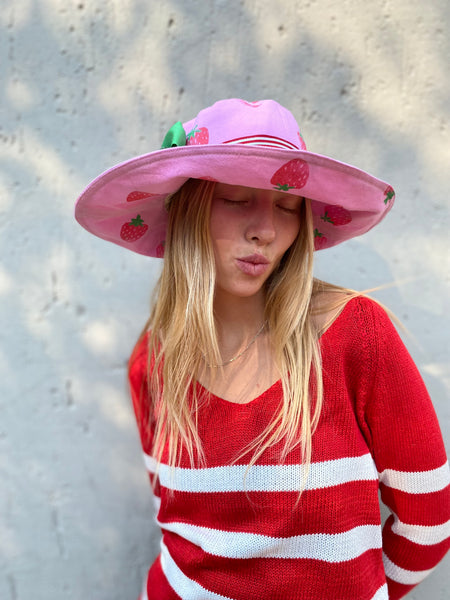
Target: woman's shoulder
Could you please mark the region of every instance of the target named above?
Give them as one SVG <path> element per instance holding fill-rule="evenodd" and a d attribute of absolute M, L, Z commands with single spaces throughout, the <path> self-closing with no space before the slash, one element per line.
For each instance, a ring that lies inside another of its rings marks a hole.
<path fill-rule="evenodd" d="M 344 289 L 336 289 L 330 288 L 317 293 L 314 298 L 312 309 L 312 317 L 321 336 L 326 332 L 336 329 L 345 329 L 348 333 L 352 332 L 358 337 L 362 332 L 365 337 L 381 333 L 386 329 L 392 330 L 393 326 L 391 318 L 395 319 L 390 311 L 384 307 L 380 303 L 364 294 Z"/>
<path fill-rule="evenodd" d="M 128 364 L 128 369 L 130 378 L 135 377 L 142 377 L 142 373 L 146 372 L 148 361 L 148 348 L 149 332 L 145 330 L 138 339 L 131 353 Z"/>

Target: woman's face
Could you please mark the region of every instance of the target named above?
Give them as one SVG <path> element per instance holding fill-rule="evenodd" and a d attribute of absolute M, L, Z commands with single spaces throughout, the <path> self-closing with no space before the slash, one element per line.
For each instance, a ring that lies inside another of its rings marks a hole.
<path fill-rule="evenodd" d="M 264 283 L 276 268 L 285 252 L 292 244 L 298 235 L 300 227 L 300 210 L 303 199 L 298 196 L 277 191 L 257 189 L 218 183 L 215 188 L 211 206 L 210 229 L 216 265 L 216 292 L 224 292 L 237 297 L 248 297 L 261 293 Z"/>

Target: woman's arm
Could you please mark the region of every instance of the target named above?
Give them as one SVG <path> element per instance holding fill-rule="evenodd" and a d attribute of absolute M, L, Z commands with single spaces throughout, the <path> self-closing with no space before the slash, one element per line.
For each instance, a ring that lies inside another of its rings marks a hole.
<path fill-rule="evenodd" d="M 364 384 L 361 388 L 366 439 L 370 440 L 371 449 L 379 474 L 381 498 L 391 513 L 383 528 L 383 545 L 385 569 L 391 600 L 398 600 L 427 576 L 450 548 L 450 474 L 442 436 L 434 409 L 422 379 L 412 359 L 391 322 L 384 311 L 373 302 L 364 300 L 361 304 L 360 316 L 363 329 L 364 362 L 361 366 Z"/>

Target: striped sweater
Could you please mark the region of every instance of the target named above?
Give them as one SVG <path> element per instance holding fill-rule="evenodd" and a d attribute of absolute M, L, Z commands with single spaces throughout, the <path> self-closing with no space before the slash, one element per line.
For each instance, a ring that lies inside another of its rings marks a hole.
<path fill-rule="evenodd" d="M 450 477 L 443 442 L 436 416 L 420 375 L 387 315 L 372 301 L 362 298 L 351 300 L 337 319 L 321 338 L 325 403 L 312 443 L 312 462 L 305 489 L 298 502 L 298 489 L 303 473 L 298 450 L 293 450 L 283 464 L 279 464 L 280 447 L 270 447 L 247 473 L 248 455 L 235 464 L 234 460 L 244 446 L 263 430 L 279 406 L 282 390 L 280 381 L 247 404 L 232 404 L 199 388 L 205 399 L 197 419 L 206 457 L 206 467 L 192 469 L 186 456 L 173 472 L 162 460 L 155 497 L 158 522 L 162 530 L 161 552 L 149 571 L 146 593 L 149 600 L 266 600 L 398 600 L 430 573 L 449 548 Z M 145 338 L 135 348 L 130 363 L 130 386 L 147 468 L 151 475 L 157 466 L 151 456 L 152 430 L 148 406 L 146 380 L 147 351 Z M 378 492 L 391 514 L 382 528 Z"/>

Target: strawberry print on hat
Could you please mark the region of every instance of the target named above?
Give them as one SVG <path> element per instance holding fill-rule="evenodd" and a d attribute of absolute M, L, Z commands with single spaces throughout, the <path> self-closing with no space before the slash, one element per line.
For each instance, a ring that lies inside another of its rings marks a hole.
<path fill-rule="evenodd" d="M 156 252 L 155 254 L 157 258 L 162 258 L 164 257 L 165 241 L 163 241 L 159 243 L 156 248 Z"/>
<path fill-rule="evenodd" d="M 132 221 L 123 224 L 120 232 L 120 238 L 127 242 L 134 242 L 141 238 L 145 234 L 148 229 L 148 225 L 143 223 L 144 222 L 139 214 L 134 218 L 130 220 Z"/>
<path fill-rule="evenodd" d="M 186 141 L 186 145 L 199 145 L 208 144 L 209 140 L 209 130 L 205 127 L 197 128 L 196 124 L 193 129 L 187 134 Z"/>
<path fill-rule="evenodd" d="M 392 200 L 395 198 L 395 193 L 392 187 L 390 186 L 391 185 L 387 186 L 384 192 L 385 197 L 384 200 L 384 204 L 386 204 L 386 205 Z"/>
<path fill-rule="evenodd" d="M 352 220 L 351 213 L 343 207 L 338 205 L 327 205 L 324 210 L 325 210 L 324 214 L 320 218 L 325 222 L 330 223 L 335 226 L 339 226 L 349 224 Z"/>
<path fill-rule="evenodd" d="M 328 240 L 316 227 L 314 230 L 314 248 L 315 250 L 319 250 L 327 246 Z"/>
<path fill-rule="evenodd" d="M 129 202 L 132 202 L 156 196 L 157 194 L 139 191 L 134 191 L 130 193 L 129 193 L 126 199 L 128 203 Z"/>
<path fill-rule="evenodd" d="M 307 162 L 301 159 L 294 159 L 286 163 L 275 172 L 270 181 L 270 183 L 274 185 L 274 189 L 281 191 L 287 191 L 291 189 L 301 189 L 306 183 L 309 176 L 309 167 Z"/>
<path fill-rule="evenodd" d="M 300 149 L 305 150 L 306 150 L 306 145 L 302 135 L 300 131 L 298 131 L 297 134 L 299 139 L 300 145 Z"/>

